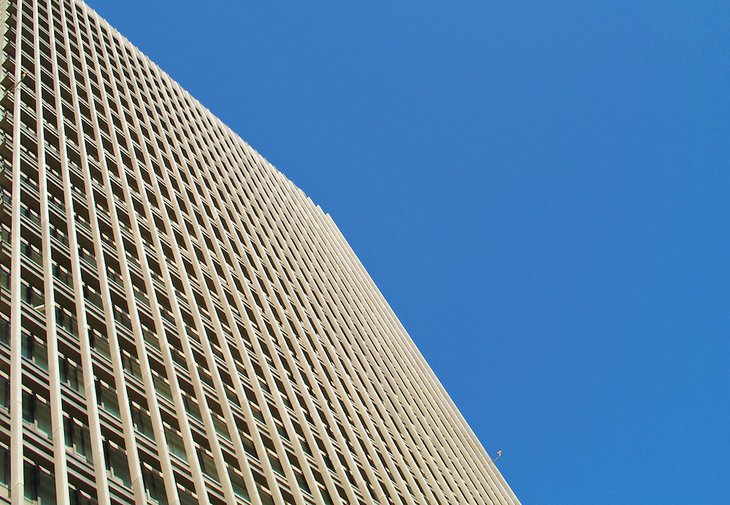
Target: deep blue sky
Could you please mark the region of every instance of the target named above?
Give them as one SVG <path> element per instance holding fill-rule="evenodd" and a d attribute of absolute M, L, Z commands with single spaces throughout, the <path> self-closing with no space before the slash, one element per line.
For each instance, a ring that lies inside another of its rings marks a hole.
<path fill-rule="evenodd" d="M 498 465 L 523 503 L 544 505 L 623 504 L 730 504 L 730 6 L 724 1 L 583 2 L 405 1 L 116 1 L 90 0 L 92 6 L 303 189 L 332 216 L 489 452 L 505 451 Z"/>

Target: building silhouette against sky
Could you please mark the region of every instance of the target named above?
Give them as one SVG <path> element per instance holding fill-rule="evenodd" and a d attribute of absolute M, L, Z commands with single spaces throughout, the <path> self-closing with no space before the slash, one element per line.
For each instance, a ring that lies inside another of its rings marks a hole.
<path fill-rule="evenodd" d="M 514 504 L 518 501 L 327 214 L 83 3 L 70 0 L 2 1 L 2 88 L 0 294 L 0 503 L 119 504 L 128 503 L 235 504 Z"/>

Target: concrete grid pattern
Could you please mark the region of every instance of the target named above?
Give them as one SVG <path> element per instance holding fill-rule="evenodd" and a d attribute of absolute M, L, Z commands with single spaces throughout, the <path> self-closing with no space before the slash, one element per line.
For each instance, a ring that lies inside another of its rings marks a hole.
<path fill-rule="evenodd" d="M 0 3 L 2 49 L 0 144 L 0 503 L 147 504 L 515 504 L 519 503 L 330 218 L 285 177 L 82 2 L 74 0 L 14 0 Z"/>

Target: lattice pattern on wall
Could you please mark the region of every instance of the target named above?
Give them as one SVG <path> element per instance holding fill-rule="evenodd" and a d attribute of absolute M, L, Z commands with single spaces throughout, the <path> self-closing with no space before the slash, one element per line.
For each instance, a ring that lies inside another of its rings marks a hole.
<path fill-rule="evenodd" d="M 215 504 L 517 504 L 516 499 L 327 214 L 83 3 L 70 0 L 3 1 L 0 171 L 0 502 L 86 504 L 150 503 Z"/>

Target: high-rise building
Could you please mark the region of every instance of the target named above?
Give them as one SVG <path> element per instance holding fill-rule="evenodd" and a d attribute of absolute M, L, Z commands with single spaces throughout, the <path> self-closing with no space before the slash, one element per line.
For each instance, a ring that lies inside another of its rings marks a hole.
<path fill-rule="evenodd" d="M 442 504 L 518 504 L 516 498 L 327 214 L 86 5 L 76 0 L 1 0 L 0 38 L 2 42 L 0 164 L 0 503 L 81 504 Z"/>

